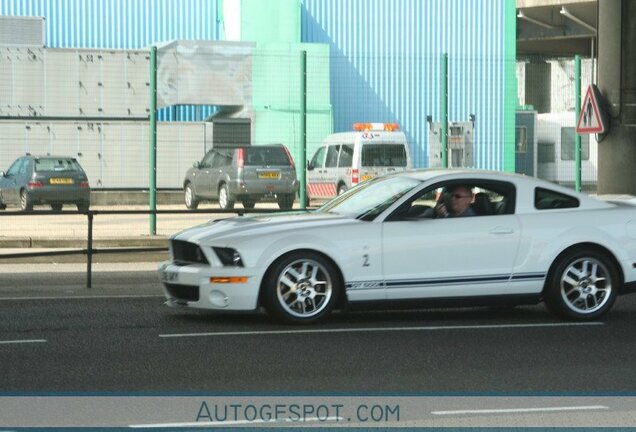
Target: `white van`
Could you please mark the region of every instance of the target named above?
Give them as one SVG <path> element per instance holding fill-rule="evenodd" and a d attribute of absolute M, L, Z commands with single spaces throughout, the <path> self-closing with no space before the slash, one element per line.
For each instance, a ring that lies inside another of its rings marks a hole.
<path fill-rule="evenodd" d="M 393 123 L 355 123 L 353 132 L 336 133 L 328 136 L 321 144 L 307 165 L 307 193 L 310 198 L 329 198 L 340 194 L 363 181 L 392 172 L 408 170 L 412 168 L 412 162 L 405 134 L 399 130 L 398 125 Z"/>

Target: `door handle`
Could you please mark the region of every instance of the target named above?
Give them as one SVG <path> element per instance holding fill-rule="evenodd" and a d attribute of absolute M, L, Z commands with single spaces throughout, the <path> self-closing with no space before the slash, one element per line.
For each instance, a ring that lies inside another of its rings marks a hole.
<path fill-rule="evenodd" d="M 500 226 L 494 228 L 489 231 L 491 234 L 500 235 L 510 234 L 514 233 L 514 229 L 509 227 L 504 227 Z"/>

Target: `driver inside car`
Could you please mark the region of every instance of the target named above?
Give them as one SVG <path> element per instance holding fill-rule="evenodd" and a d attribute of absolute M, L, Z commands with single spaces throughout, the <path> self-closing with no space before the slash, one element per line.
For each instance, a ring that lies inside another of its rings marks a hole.
<path fill-rule="evenodd" d="M 475 210 L 471 206 L 473 199 L 473 195 L 472 188 L 466 185 L 457 185 L 450 188 L 450 190 L 443 193 L 441 198 L 435 207 L 435 215 L 437 218 L 456 217 L 461 217 L 476 216 Z"/>

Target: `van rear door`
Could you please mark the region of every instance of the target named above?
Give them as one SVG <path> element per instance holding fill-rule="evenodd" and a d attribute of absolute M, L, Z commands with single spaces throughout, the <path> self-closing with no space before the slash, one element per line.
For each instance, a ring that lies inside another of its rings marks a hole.
<path fill-rule="evenodd" d="M 401 143 L 363 142 L 361 152 L 361 158 L 360 181 L 362 182 L 378 176 L 397 171 L 403 171 L 409 168 L 407 152 L 405 144 Z"/>

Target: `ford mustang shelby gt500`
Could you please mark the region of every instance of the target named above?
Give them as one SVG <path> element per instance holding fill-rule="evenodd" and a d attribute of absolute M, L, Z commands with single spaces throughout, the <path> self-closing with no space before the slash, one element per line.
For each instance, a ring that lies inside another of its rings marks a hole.
<path fill-rule="evenodd" d="M 531 177 L 476 170 L 417 170 L 388 175 L 365 182 L 313 211 L 236 217 L 212 221 L 176 234 L 170 240 L 171 259 L 160 265 L 159 274 L 170 306 L 216 310 L 255 311 L 264 306 L 268 313 L 287 322 L 312 323 L 328 315 L 333 309 L 370 303 L 386 305 L 390 303 L 486 305 L 491 304 L 535 304 L 543 300 L 551 312 L 575 320 L 595 320 L 608 312 L 618 296 L 636 290 L 636 208 L 628 203 L 604 201 Z M 451 212 L 437 210 L 442 203 L 451 210 L 454 198 L 467 198 L 471 217 L 454 217 Z"/>

